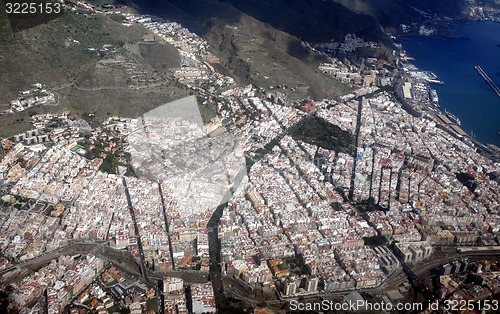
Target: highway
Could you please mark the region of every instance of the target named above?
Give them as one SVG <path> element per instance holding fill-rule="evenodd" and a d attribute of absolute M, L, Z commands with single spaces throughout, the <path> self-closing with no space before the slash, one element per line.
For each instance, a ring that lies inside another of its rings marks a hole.
<path fill-rule="evenodd" d="M 1 271 L 0 275 L 5 275 L 13 271 L 22 269 L 35 270 L 47 264 L 52 260 L 64 255 L 76 255 L 80 254 L 85 255 L 90 254 L 93 250 L 97 257 L 101 258 L 108 262 L 112 263 L 119 268 L 127 272 L 137 276 L 141 276 L 140 267 L 130 254 L 124 251 L 116 250 L 108 246 L 106 242 L 73 241 L 68 245 L 47 253 L 43 255 L 18 264 Z M 420 277 L 431 269 L 455 260 L 463 258 L 469 258 L 470 262 L 483 259 L 500 259 L 500 250 L 496 251 L 473 252 L 457 253 L 455 247 L 450 247 L 441 252 L 435 252 L 433 258 L 420 263 L 409 266 L 414 274 Z M 160 279 L 166 276 L 182 278 L 188 282 L 208 282 L 209 272 L 182 270 L 177 270 L 159 273 L 147 270 L 148 276 L 152 279 Z M 392 287 L 396 287 L 408 279 L 402 270 L 398 270 L 390 275 L 379 287 L 368 289 L 364 289 L 363 291 L 376 294 Z M 8 276 L 4 276 L 1 281 L 10 281 Z M 341 294 L 346 292 L 335 292 Z"/>
<path fill-rule="evenodd" d="M 423 261 L 415 264 L 405 266 L 392 273 L 388 277 L 380 286 L 373 288 L 359 290 L 372 295 L 381 294 L 391 289 L 395 289 L 400 285 L 411 277 L 411 281 L 417 290 L 433 300 L 435 297 L 431 291 L 426 289 L 424 277 L 430 270 L 458 259 L 468 258 L 470 262 L 486 259 L 491 260 L 500 260 L 500 250 L 485 252 L 474 252 L 460 253 L 456 252 L 456 247 L 449 247 L 441 251 L 435 252 L 432 259 Z M 251 289 L 239 281 L 229 276 L 224 276 L 225 295 L 233 296 L 244 301 L 247 304 L 255 305 L 264 301 L 254 297 Z M 306 299 L 321 297 L 322 298 L 336 296 L 342 296 L 352 291 L 337 291 L 321 293 L 307 296 L 302 296 Z M 280 308 L 280 304 L 283 304 L 299 297 L 285 300 L 266 300 L 267 305 L 276 309 Z"/>
<path fill-rule="evenodd" d="M 420 276 L 431 269 L 447 263 L 458 259 L 467 258 L 471 261 L 476 261 L 485 259 L 492 260 L 500 260 L 500 250 L 489 251 L 471 252 L 464 252 L 460 253 L 456 252 L 456 247 L 451 247 L 442 252 L 435 252 L 432 259 L 424 263 L 420 263 L 412 267 L 412 271 L 417 275 Z"/>
<path fill-rule="evenodd" d="M 82 241 L 80 242 L 73 242 L 67 245 L 46 253 L 40 256 L 12 266 L 0 271 L 0 275 L 4 275 L 16 269 L 28 268 L 39 265 L 48 264 L 50 261 L 63 255 L 68 255 L 87 254 L 95 247 L 96 243 L 94 242 L 88 242 Z"/>
<path fill-rule="evenodd" d="M 222 275 L 218 266 L 217 245 L 212 253 L 212 265 L 210 273 L 200 271 L 178 270 L 160 273 L 147 269 L 141 270 L 140 266 L 128 252 L 114 249 L 108 246 L 107 241 L 71 241 L 68 245 L 0 271 L 0 282 L 6 284 L 17 281 L 31 272 L 35 271 L 61 256 L 66 255 L 86 255 L 93 254 L 107 262 L 111 263 L 121 270 L 138 277 L 145 276 L 150 280 L 161 280 L 166 276 L 182 278 L 188 283 L 199 283 L 208 282 L 210 276 L 219 306 L 227 305 L 226 296 L 233 296 L 244 301 L 248 305 L 255 305 L 264 301 L 270 306 L 277 309 L 290 300 L 281 300 L 277 298 L 264 300 L 256 296 L 251 290 L 238 280 Z M 394 289 L 410 278 L 416 289 L 432 300 L 435 296 L 427 289 L 423 280 L 430 270 L 457 259 L 468 258 L 471 262 L 485 259 L 492 260 L 500 260 L 500 250 L 488 251 L 457 252 L 456 247 L 450 246 L 437 251 L 433 255 L 431 259 L 410 265 L 404 266 L 404 270 L 400 269 L 394 272 L 378 287 L 361 290 L 365 292 L 374 295 L 382 293 L 390 289 Z M 336 292 L 320 293 L 303 298 L 341 296 L 351 291 L 334 291 Z M 216 243 L 217 228 L 210 228 L 212 240 Z"/>
<path fill-rule="evenodd" d="M 108 246 L 106 242 L 75 241 L 70 244 L 44 254 L 40 256 L 12 266 L 4 270 L 0 271 L 0 282 L 5 283 L 10 283 L 16 281 L 20 275 L 26 276 L 24 275 L 31 271 L 35 271 L 48 264 L 53 260 L 65 255 L 68 256 L 79 255 L 77 254 L 88 255 L 94 250 L 95 255 L 105 261 L 113 263 L 116 267 L 133 275 L 139 276 L 141 275 L 139 267 L 130 254 L 126 252 L 116 250 Z"/>

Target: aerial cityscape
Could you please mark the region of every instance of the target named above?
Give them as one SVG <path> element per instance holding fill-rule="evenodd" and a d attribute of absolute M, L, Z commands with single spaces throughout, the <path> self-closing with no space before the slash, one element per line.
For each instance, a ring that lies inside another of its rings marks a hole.
<path fill-rule="evenodd" d="M 0 18 L 0 159 L 0 313 L 459 313 L 496 313 L 500 312 L 500 122 L 499 59 L 488 62 L 474 59 L 461 79 L 469 80 L 475 102 L 461 105 L 485 111 L 483 121 L 475 121 L 452 105 L 468 93 L 428 65 L 405 49 L 426 44 L 444 47 L 456 42 L 473 45 L 477 39 L 454 30 L 461 27 L 483 25 L 498 32 L 483 31 L 494 39 L 493 56 L 500 51 L 500 4 L 494 0 L 445 1 L 444 8 L 427 1 L 396 0 L 381 8 L 340 1 L 248 1 L 247 5 L 233 0 L 169 1 L 159 5 L 151 1 L 34 1 L 32 12 L 27 1 L 4 1 Z M 292 12 L 298 21 L 313 11 L 319 15 L 306 17 L 302 28 L 294 28 Z M 268 14 L 278 6 L 285 11 Z M 379 12 L 384 7 L 391 19 Z"/>

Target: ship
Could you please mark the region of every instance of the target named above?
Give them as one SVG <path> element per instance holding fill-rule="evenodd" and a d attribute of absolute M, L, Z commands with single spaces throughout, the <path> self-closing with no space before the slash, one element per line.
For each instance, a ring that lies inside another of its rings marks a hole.
<path fill-rule="evenodd" d="M 437 78 L 439 77 L 434 73 L 430 71 L 426 71 L 422 72 L 426 75 L 424 78 L 428 83 L 440 84 L 441 85 L 445 83 Z"/>
<path fill-rule="evenodd" d="M 432 79 L 437 80 L 438 78 L 438 77 L 434 72 L 430 71 L 424 71 L 424 73 L 426 73 L 429 78 Z"/>
<path fill-rule="evenodd" d="M 428 78 L 426 80 L 427 82 L 436 84 L 443 85 L 444 83 L 444 81 L 434 79 Z"/>
<path fill-rule="evenodd" d="M 445 114 L 451 121 L 460 126 L 461 126 L 461 122 L 459 118 L 450 112 L 448 112 L 445 108 Z"/>
<path fill-rule="evenodd" d="M 431 101 L 435 103 L 436 104 L 438 104 L 439 100 L 437 93 L 437 91 L 433 89 L 430 89 L 429 96 L 430 94 Z"/>

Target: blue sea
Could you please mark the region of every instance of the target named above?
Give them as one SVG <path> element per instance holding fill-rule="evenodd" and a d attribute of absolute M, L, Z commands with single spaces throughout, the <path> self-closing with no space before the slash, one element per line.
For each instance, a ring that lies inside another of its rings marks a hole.
<path fill-rule="evenodd" d="M 461 120 L 463 129 L 469 134 L 473 133 L 478 140 L 485 144 L 490 143 L 500 147 L 500 99 L 482 77 L 474 70 L 474 66 L 479 65 L 494 82 L 500 88 L 500 27 L 500 23 L 490 22 L 471 22 L 458 25 L 455 34 L 469 39 L 432 38 L 424 37 L 406 37 L 399 39 L 408 55 L 416 59 L 413 63 L 420 69 L 434 72 L 445 84 L 432 86 L 438 93 L 441 110 L 445 109 L 454 114 Z"/>

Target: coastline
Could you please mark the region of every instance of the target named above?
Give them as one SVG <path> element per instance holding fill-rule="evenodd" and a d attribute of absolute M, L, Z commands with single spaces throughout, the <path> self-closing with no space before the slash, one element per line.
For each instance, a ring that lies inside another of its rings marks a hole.
<path fill-rule="evenodd" d="M 433 72 L 440 76 L 440 80 L 444 79 L 446 87 L 441 87 L 428 82 L 429 86 L 435 86 L 439 93 L 439 102 L 440 106 L 439 110 L 442 114 L 447 109 L 466 121 L 464 129 L 469 139 L 482 148 L 499 155 L 498 148 L 498 130 L 491 130 L 499 123 L 492 122 L 491 116 L 496 114 L 497 97 L 485 81 L 474 69 L 478 65 L 482 67 L 486 63 L 490 73 L 492 68 L 492 62 L 495 69 L 497 63 L 489 61 L 490 55 L 482 59 L 477 57 L 477 51 L 472 51 L 476 48 L 468 48 L 474 53 L 466 60 L 455 61 L 457 60 L 443 59 L 441 51 L 432 51 L 431 45 L 443 50 L 450 44 L 450 50 L 457 46 L 463 46 L 468 44 L 461 44 L 457 41 L 448 41 L 448 39 L 459 39 L 480 42 L 484 39 L 480 35 L 471 39 L 469 33 L 478 29 L 468 29 L 460 31 L 460 35 L 451 37 L 434 35 L 428 36 L 417 34 L 403 34 L 396 37 L 395 42 L 401 45 L 401 49 L 406 52 L 411 59 L 405 62 L 414 66 L 419 71 Z M 457 24 L 456 27 L 487 23 L 493 21 L 484 21 L 468 20 Z M 443 68 L 439 61 L 445 62 L 450 60 L 450 73 Z M 435 39 L 442 42 L 424 43 L 426 39 Z M 464 82 L 473 84 L 470 91 L 465 88 Z M 477 99 L 477 95 L 471 96 L 470 94 L 478 92 L 478 87 L 482 93 Z M 458 86 L 456 76 L 461 76 L 462 80 Z M 494 53 L 500 44 L 494 43 L 495 50 L 487 53 Z M 491 51 L 491 38 L 489 38 L 488 46 Z M 461 68 L 457 70 L 453 68 L 458 64 Z M 476 139 L 477 133 L 481 133 L 480 139 Z M 470 101 L 470 97 L 476 97 L 474 102 Z M 464 101 L 459 97 L 465 94 Z M 469 114 L 473 110 L 476 116 Z M 426 59 L 432 55 L 430 62 Z M 428 49 L 422 53 L 420 49 Z M 494 20 L 494 25 L 500 24 Z M 486 32 L 492 27 L 486 27 Z M 470 61 L 475 63 L 469 66 Z M 490 76 L 493 80 L 496 76 Z M 442 94 L 446 96 L 441 99 Z M 422 39 L 421 44 L 418 39 Z M 483 105 L 483 96 L 485 100 Z M 477 103 L 478 99 L 482 101 Z"/>
<path fill-rule="evenodd" d="M 438 106 L 432 106 L 429 104 L 421 104 L 425 112 L 432 116 L 435 121 L 441 124 L 443 128 L 447 130 L 451 135 L 459 137 L 466 143 L 475 147 L 482 152 L 489 158 L 500 162 L 500 151 L 499 146 L 496 141 L 492 143 L 483 139 L 476 139 L 472 130 L 470 135 L 459 123 L 448 124 L 439 119 L 439 115 L 447 116 L 446 110 L 450 110 L 460 118 L 465 120 L 470 128 L 472 118 L 468 115 L 449 107 L 449 99 L 447 104 L 443 106 L 443 100 L 439 98 Z M 403 64 L 411 65 L 414 67 L 412 71 L 430 72 L 435 73 L 439 76 L 439 80 L 443 79 L 439 69 L 428 65 L 424 67 L 422 64 L 415 64 L 415 60 L 426 60 L 420 56 L 416 58 L 411 51 L 407 51 L 408 43 L 404 40 L 410 38 L 421 38 L 426 39 L 433 38 L 447 42 L 448 39 L 460 39 L 464 40 L 465 35 L 460 38 L 456 37 L 434 36 L 426 36 L 418 34 L 406 34 L 396 37 L 395 42 L 401 45 L 401 49 L 406 53 L 406 57 L 412 57 L 403 61 Z M 437 84 L 431 81 L 427 81 L 428 89 L 442 89 L 439 91 L 440 97 L 444 87 L 447 88 L 449 93 L 458 87 L 452 86 L 441 87 Z M 487 91 L 492 93 L 490 86 L 478 75 L 473 66 L 471 66 L 468 75 L 473 72 L 489 90 Z M 499 136 L 498 130 L 495 130 L 494 135 Z M 476 21 L 470 21 L 473 23 L 463 23 L 461 25 L 472 24 Z M 470 41 L 471 37 L 466 39 Z M 446 85 L 446 79 L 444 79 Z"/>

